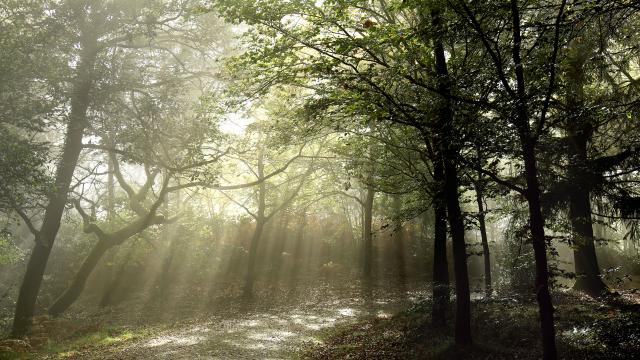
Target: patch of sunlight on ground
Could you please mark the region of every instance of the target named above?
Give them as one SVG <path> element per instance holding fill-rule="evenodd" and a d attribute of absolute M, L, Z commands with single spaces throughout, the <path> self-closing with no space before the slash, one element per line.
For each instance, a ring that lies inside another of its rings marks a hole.
<path fill-rule="evenodd" d="M 243 320 L 245 321 L 241 321 L 238 325 L 244 327 L 256 327 L 260 325 L 260 321 L 258 320 Z"/>
<path fill-rule="evenodd" d="M 289 323 L 302 326 L 310 330 L 318 330 L 325 327 L 331 326 L 338 320 L 334 317 L 322 317 L 313 315 L 299 314 L 293 314 L 289 316 Z"/>
<path fill-rule="evenodd" d="M 590 335 L 594 332 L 593 329 L 587 327 L 581 328 L 574 327 L 572 330 L 567 330 L 562 332 L 563 336 L 571 338 L 572 337 L 583 338 L 586 336 Z"/>
<path fill-rule="evenodd" d="M 202 336 L 188 335 L 167 335 L 154 338 L 148 341 L 144 346 L 149 348 L 167 345 L 186 346 L 195 345 L 206 339 Z"/>
<path fill-rule="evenodd" d="M 231 317 L 214 316 L 176 328 L 142 339 L 118 350 L 121 359 L 169 359 L 173 360 L 202 358 L 202 354 L 208 354 L 203 358 L 221 359 L 250 359 L 289 358 L 291 354 L 312 344 L 322 344 L 319 331 L 337 324 L 352 321 L 362 315 L 370 315 L 380 318 L 390 318 L 397 307 L 397 299 L 387 297 L 374 299 L 367 303 L 362 299 L 355 297 L 349 297 L 340 299 L 333 299 L 321 304 L 311 303 L 293 308 L 274 309 L 267 312 L 241 313 Z M 90 359 L 106 359 L 100 353 Z M 117 336 L 123 339 L 129 336 L 126 332 Z"/>
<path fill-rule="evenodd" d="M 338 309 L 338 313 L 342 316 L 349 317 L 353 317 L 357 315 L 357 311 L 355 309 L 351 308 L 341 308 L 343 309 Z"/>

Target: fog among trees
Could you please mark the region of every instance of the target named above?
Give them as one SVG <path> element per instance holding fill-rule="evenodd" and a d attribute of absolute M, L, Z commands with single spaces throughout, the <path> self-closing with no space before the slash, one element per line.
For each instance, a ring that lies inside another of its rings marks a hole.
<path fill-rule="evenodd" d="M 635 0 L 422 1 L 399 0 L 0 0 L 0 359 L 630 359 L 640 351 L 640 6 Z"/>

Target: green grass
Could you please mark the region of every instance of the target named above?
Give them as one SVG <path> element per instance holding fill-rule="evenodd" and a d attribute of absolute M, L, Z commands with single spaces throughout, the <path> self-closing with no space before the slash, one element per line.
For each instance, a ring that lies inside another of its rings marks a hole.
<path fill-rule="evenodd" d="M 150 336 L 151 332 L 148 328 L 133 329 L 122 327 L 106 327 L 94 332 L 83 334 L 70 340 L 58 342 L 53 341 L 49 341 L 43 348 L 39 350 L 39 353 L 44 354 L 58 358 L 65 358 L 77 356 L 83 352 L 90 351 L 101 348 L 115 347 L 128 342 Z"/>

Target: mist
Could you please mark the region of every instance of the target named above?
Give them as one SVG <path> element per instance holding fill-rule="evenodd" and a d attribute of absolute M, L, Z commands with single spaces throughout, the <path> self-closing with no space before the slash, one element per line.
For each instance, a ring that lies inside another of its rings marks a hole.
<path fill-rule="evenodd" d="M 628 359 L 640 350 L 639 109 L 638 5 L 631 1 L 598 2 L 536 1 L 521 2 L 408 1 L 2 0 L 0 4 L 0 359 Z"/>

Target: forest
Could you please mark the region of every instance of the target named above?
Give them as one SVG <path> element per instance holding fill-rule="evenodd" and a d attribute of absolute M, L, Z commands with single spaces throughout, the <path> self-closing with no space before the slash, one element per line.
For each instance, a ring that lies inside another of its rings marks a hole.
<path fill-rule="evenodd" d="M 640 1 L 629 0 L 0 0 L 0 359 L 631 359 L 640 354 Z"/>

